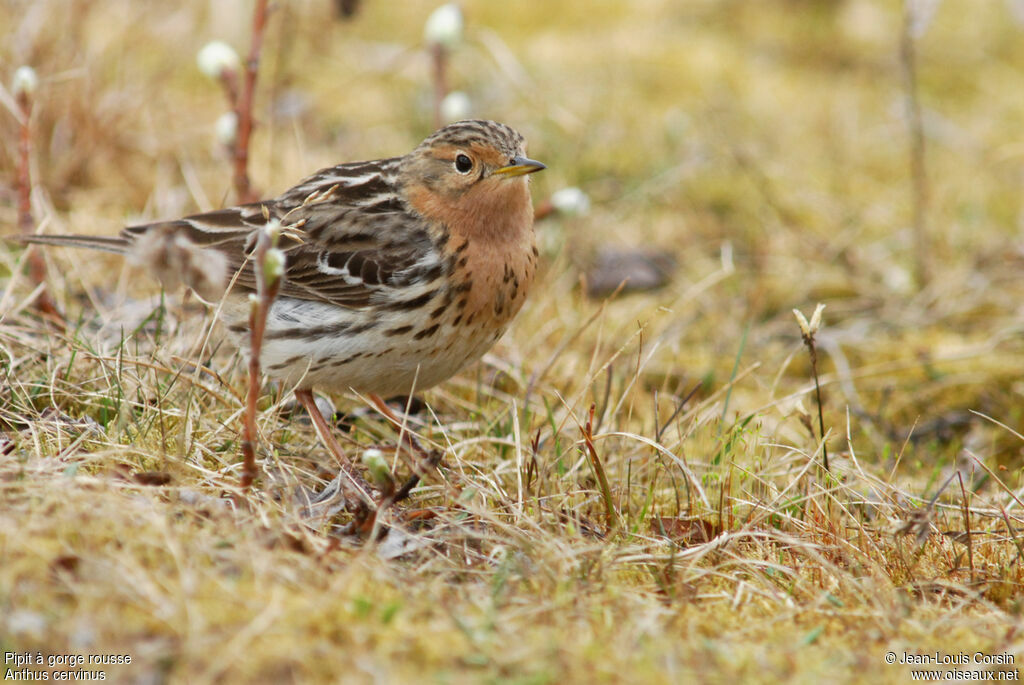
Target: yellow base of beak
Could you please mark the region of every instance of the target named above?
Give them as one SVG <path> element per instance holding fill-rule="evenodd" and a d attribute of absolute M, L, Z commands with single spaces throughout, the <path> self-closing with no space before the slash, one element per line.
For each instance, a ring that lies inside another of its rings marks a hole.
<path fill-rule="evenodd" d="M 523 157 L 515 157 L 510 165 L 499 168 L 493 171 L 493 174 L 500 175 L 507 177 L 514 177 L 532 173 L 545 169 L 546 165 L 538 161 Z"/>

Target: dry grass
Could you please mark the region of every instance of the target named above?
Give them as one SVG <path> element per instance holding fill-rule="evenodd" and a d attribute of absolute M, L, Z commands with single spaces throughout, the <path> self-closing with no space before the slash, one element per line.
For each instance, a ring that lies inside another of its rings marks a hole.
<path fill-rule="evenodd" d="M 72 324 L 64 336 L 34 315 L 20 247 L 0 247 L 0 651 L 132 655 L 131 666 L 106 666 L 108 680 L 141 682 L 608 682 L 908 680 L 908 667 L 884 663 L 886 651 L 1021 653 L 1022 323 L 1021 203 L 1024 40 L 1009 4 L 946 0 L 916 46 L 926 150 L 930 281 L 917 285 L 908 130 L 899 55 L 901 7 L 876 0 L 725 2 L 496 3 L 467 1 L 468 41 L 452 54 L 451 84 L 470 93 L 478 114 L 517 125 L 549 168 L 534 181 L 538 200 L 565 185 L 582 185 L 595 201 L 589 216 L 549 219 L 539 226 L 545 262 L 540 284 L 513 329 L 483 362 L 430 394 L 419 434 L 446 450 L 446 468 L 411 499 L 436 516 L 377 547 L 334 537 L 333 521 L 308 525 L 295 493 L 322 486 L 328 465 L 308 423 L 290 415 L 289 393 L 271 387 L 262 403 L 263 473 L 244 510 L 223 495 L 237 482 L 245 360 L 222 347 L 210 314 L 192 300 L 168 297 L 113 257 L 52 249 L 50 286 Z M 2 78 L 29 62 L 43 78 L 34 121 L 35 215 L 43 231 L 112 234 L 126 221 L 173 216 L 230 202 L 230 167 L 211 135 L 224 98 L 194 67 L 195 51 L 214 37 L 246 50 L 249 2 L 10 1 L 0 6 Z M 269 25 L 257 104 L 253 181 L 269 194 L 322 165 L 405 152 L 429 130 L 431 85 L 420 29 L 434 3 L 369 1 L 354 23 L 337 22 L 327 1 L 281 2 Z M 603 245 L 663 245 L 680 263 L 673 281 L 661 291 L 592 303 L 578 281 L 591 253 Z M 822 471 L 810 365 L 791 308 L 810 313 L 818 301 L 828 304 L 817 342 L 832 474 Z M 397 438 L 377 414 L 362 413 L 344 438 L 353 451 Z M 606 507 L 581 428 L 596 403 L 592 446 L 607 476 L 617 528 L 606 530 Z M 13 180 L 17 123 L 6 110 L 0 118 L 0 169 Z M 14 188 L 3 187 L 0 206 L 4 230 L 15 230 Z M 345 411 L 363 404 L 341 393 L 334 398 Z"/>

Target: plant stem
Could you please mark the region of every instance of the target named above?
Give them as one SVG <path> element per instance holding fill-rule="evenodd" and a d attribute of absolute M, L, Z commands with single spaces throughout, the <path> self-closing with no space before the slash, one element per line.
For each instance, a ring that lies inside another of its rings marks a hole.
<path fill-rule="evenodd" d="M 18 202 L 18 230 L 24 235 L 33 234 L 35 227 L 31 199 L 32 187 L 30 163 L 31 155 L 31 128 L 30 124 L 33 105 L 31 94 L 24 91 L 17 94 L 16 99 L 20 116 L 19 127 L 18 164 L 16 181 Z M 64 319 L 50 295 L 45 285 L 47 272 L 46 263 L 41 253 L 30 247 L 26 254 L 31 282 L 37 286 L 43 285 L 35 301 L 35 308 L 64 331 Z"/>
<path fill-rule="evenodd" d="M 444 45 L 434 43 L 431 47 L 431 52 L 433 68 L 434 102 L 434 129 L 440 128 L 443 123 L 441 110 L 442 102 L 448 93 L 447 76 L 447 51 Z"/>
<path fill-rule="evenodd" d="M 915 37 L 913 35 L 913 3 L 909 0 L 905 0 L 901 38 L 900 60 L 902 69 L 906 101 L 908 123 L 910 138 L 910 169 L 912 184 L 913 228 L 917 284 L 922 287 L 930 281 L 930 253 L 927 232 L 927 215 L 928 193 L 925 159 L 925 141 L 922 116 L 918 91 Z"/>
<path fill-rule="evenodd" d="M 821 394 L 819 376 L 817 366 L 817 358 L 816 347 L 813 336 L 805 338 L 809 353 L 815 385 L 816 399 L 819 423 L 819 430 L 822 442 L 822 451 L 823 465 L 826 471 L 830 472 L 823 417 L 822 401 Z"/>
<path fill-rule="evenodd" d="M 609 530 L 617 527 L 618 519 L 615 509 L 609 483 L 602 463 L 598 455 L 594 444 L 592 431 L 594 423 L 595 405 L 591 404 L 588 418 L 583 431 L 583 436 L 590 462 L 597 477 L 606 512 L 606 522 Z"/>
<path fill-rule="evenodd" d="M 243 489 L 250 487 L 257 475 L 256 458 L 256 446 L 258 438 L 256 421 L 257 407 L 261 387 L 262 373 L 260 360 L 262 345 L 268 313 L 280 287 L 282 278 L 278 278 L 270 283 L 266 282 L 264 264 L 268 251 L 272 245 L 272 239 L 267 231 L 261 229 L 258 234 L 257 242 L 253 256 L 253 264 L 257 287 L 256 302 L 250 309 L 249 321 L 250 333 L 250 354 L 248 366 L 248 381 L 242 440 L 243 466 L 240 484 Z"/>
<path fill-rule="evenodd" d="M 250 52 L 245 65 L 243 87 L 235 105 L 238 127 L 237 139 L 234 146 L 234 176 L 233 181 L 237 197 L 240 203 L 252 202 L 256 200 L 250 181 L 247 169 L 249 154 L 249 146 L 253 126 L 252 106 L 259 65 L 266 19 L 268 13 L 267 0 L 255 0 Z"/>

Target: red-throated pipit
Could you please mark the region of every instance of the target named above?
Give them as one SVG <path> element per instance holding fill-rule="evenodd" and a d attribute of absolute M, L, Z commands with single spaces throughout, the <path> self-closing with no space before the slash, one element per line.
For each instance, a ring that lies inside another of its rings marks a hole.
<path fill-rule="evenodd" d="M 220 309 L 222 319 L 241 347 L 248 347 L 249 295 L 257 288 L 251 256 L 259 231 L 274 218 L 284 226 L 279 245 L 286 258 L 279 295 L 269 311 L 260 359 L 265 373 L 290 387 L 312 418 L 320 436 L 353 481 L 342 489 L 350 499 L 361 487 L 314 401 L 311 388 L 350 389 L 368 396 L 394 421 L 394 415 L 380 397 L 413 393 L 442 382 L 482 356 L 498 340 L 523 303 L 534 276 L 537 261 L 531 200 L 526 175 L 545 167 L 525 156 L 525 138 L 507 125 L 474 119 L 445 126 L 403 157 L 344 164 L 319 171 L 275 199 L 189 216 L 178 220 L 126 228 L 119 237 L 33 236 L 31 242 L 84 247 L 132 254 L 153 249 L 148 243 L 170 237 L 173 249 L 215 256 L 230 284 Z M 188 275 L 194 264 L 184 264 L 177 276 L 202 293 L 203 274 Z"/>

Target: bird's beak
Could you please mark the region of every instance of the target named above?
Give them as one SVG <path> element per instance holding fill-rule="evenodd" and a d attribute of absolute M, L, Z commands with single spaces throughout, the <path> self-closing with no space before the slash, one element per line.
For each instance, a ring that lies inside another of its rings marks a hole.
<path fill-rule="evenodd" d="M 536 172 L 547 168 L 543 163 L 521 156 L 514 157 L 511 164 L 494 170 L 493 174 L 504 176 L 508 178 L 519 176 Z"/>

